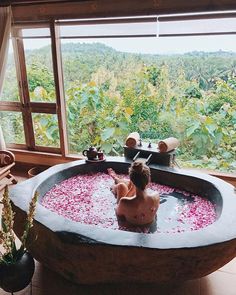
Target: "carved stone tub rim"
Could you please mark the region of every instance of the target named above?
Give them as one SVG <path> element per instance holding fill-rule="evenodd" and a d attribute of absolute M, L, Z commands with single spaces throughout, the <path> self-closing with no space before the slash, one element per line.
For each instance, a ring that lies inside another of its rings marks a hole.
<path fill-rule="evenodd" d="M 223 198 L 223 206 L 220 218 L 215 222 L 207 227 L 200 230 L 181 233 L 170 233 L 148 234 L 121 231 L 104 228 L 100 228 L 96 226 L 83 224 L 69 220 L 55 213 L 50 211 L 38 203 L 35 218 L 38 222 L 42 224 L 54 232 L 66 232 L 84 237 L 87 241 L 118 246 L 128 246 L 161 249 L 191 248 L 211 245 L 231 240 L 236 238 L 236 196 L 233 186 L 215 177 L 206 174 L 193 172 L 179 169 L 154 165 L 150 165 L 151 168 L 170 173 L 198 178 L 209 182 L 219 191 Z M 40 185 L 52 175 L 57 173 L 77 166 L 84 165 L 85 160 L 79 160 L 68 163 L 56 165 L 52 167 L 33 178 L 25 181 L 15 186 L 10 189 L 10 195 L 11 199 L 15 205 L 24 211 L 27 211 L 30 198 Z M 117 163 L 130 163 L 124 157 L 108 157 L 106 162 Z M 95 165 L 93 164 L 86 164 L 87 165 Z"/>

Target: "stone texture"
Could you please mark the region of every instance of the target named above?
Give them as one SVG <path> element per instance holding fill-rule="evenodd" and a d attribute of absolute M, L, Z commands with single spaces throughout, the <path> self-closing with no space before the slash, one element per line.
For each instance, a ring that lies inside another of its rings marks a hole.
<path fill-rule="evenodd" d="M 232 187 L 222 181 L 206 175 L 194 174 L 185 174 L 181 171 L 175 169 L 152 166 L 153 177 L 168 185 L 173 182 L 176 187 L 187 188 L 197 193 L 202 192 L 218 206 L 218 220 L 212 225 L 202 230 L 191 233 L 169 234 L 152 235 L 99 229 L 94 226 L 86 226 L 63 219 L 38 205 L 42 215 L 38 216 L 31 233 L 28 248 L 36 259 L 71 281 L 84 284 L 109 283 L 119 282 L 150 283 L 187 280 L 202 277 L 218 269 L 235 257 L 236 241 L 236 229 L 232 226 L 236 215 L 235 196 Z M 21 236 L 25 219 L 25 213 L 28 201 L 36 188 L 42 194 L 55 183 L 71 176 L 89 171 L 104 171 L 108 167 L 112 167 L 124 174 L 130 164 L 114 159 L 100 165 L 86 164 L 82 161 L 56 166 L 29 181 L 16 186 L 11 192 L 12 199 L 15 204 L 14 209 L 16 213 L 15 231 L 17 235 Z"/>

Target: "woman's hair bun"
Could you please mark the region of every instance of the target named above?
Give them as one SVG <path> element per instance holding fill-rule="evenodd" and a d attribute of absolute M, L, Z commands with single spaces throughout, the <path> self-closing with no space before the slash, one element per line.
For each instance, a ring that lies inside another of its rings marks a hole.
<path fill-rule="evenodd" d="M 141 161 L 135 161 L 132 166 L 134 171 L 138 173 L 141 173 L 143 169 L 143 162 Z"/>
<path fill-rule="evenodd" d="M 142 190 L 144 190 L 147 184 L 149 183 L 150 179 L 150 168 L 141 160 L 136 160 L 136 161 L 132 163 L 131 167 L 129 169 L 129 173 L 130 179 L 136 187 L 137 187 Z"/>

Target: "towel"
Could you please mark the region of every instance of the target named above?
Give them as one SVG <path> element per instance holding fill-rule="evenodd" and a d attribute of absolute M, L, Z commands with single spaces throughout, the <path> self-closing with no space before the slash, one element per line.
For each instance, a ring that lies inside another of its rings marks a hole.
<path fill-rule="evenodd" d="M 131 147 L 132 148 L 136 146 L 139 142 L 140 140 L 140 136 L 138 132 L 133 132 L 129 134 L 127 138 L 125 143 L 127 147 Z"/>
<path fill-rule="evenodd" d="M 166 139 L 165 139 L 158 142 L 158 147 L 160 152 L 168 152 L 172 150 L 173 150 L 179 146 L 179 142 L 178 139 L 174 138 L 175 137 L 171 137 Z"/>

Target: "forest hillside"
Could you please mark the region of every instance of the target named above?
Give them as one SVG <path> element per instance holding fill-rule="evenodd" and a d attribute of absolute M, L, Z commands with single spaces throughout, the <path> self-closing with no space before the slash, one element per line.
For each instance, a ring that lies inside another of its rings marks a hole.
<path fill-rule="evenodd" d="M 193 167 L 202 167 L 225 171 L 236 172 L 236 53 L 220 51 L 216 52 L 191 52 L 184 54 L 160 55 L 127 53 L 118 51 L 101 43 L 63 43 L 61 47 L 65 94 L 66 100 L 68 133 L 71 152 L 80 152 L 86 147 L 91 144 L 99 146 L 108 154 L 122 154 L 124 140 L 129 132 L 138 131 L 144 140 L 156 141 L 170 136 L 178 137 L 181 142 L 177 157 L 182 165 Z M 50 47 L 46 46 L 39 49 L 26 51 L 27 72 L 31 101 L 55 101 L 55 94 Z M 18 87 L 12 87 L 12 78 L 14 70 L 13 57 L 9 61 L 2 100 L 18 100 Z M 40 123 L 39 117 L 37 125 L 43 123 L 48 131 L 42 136 L 42 145 L 57 145 L 59 133 L 55 122 L 48 120 Z"/>

